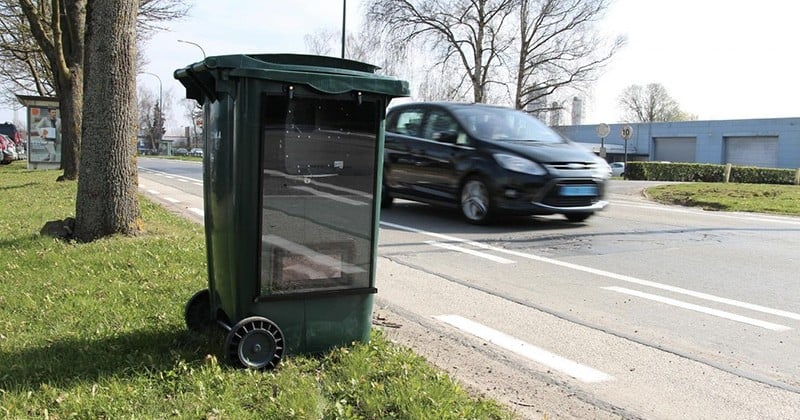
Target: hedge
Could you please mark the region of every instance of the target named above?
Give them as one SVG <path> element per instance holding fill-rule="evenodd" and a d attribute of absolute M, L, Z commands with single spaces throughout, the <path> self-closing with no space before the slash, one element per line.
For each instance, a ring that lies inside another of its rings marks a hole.
<path fill-rule="evenodd" d="M 677 163 L 630 161 L 626 163 L 625 173 L 626 179 L 637 180 L 664 181 L 693 182 L 722 182 L 768 184 L 783 184 L 796 185 L 800 184 L 800 169 L 785 169 L 730 165 L 730 174 L 726 181 L 726 165 L 716 164 Z"/>

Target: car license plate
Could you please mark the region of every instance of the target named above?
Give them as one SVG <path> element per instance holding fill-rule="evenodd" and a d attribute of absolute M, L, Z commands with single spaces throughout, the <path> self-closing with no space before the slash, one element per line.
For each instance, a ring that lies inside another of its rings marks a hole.
<path fill-rule="evenodd" d="M 560 191 L 561 196 L 597 196 L 597 186 L 593 185 L 571 185 L 569 186 L 561 186 Z"/>

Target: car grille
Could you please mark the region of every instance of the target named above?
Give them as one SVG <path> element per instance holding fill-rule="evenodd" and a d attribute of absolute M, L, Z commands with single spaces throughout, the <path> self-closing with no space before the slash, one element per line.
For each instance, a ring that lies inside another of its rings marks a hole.
<path fill-rule="evenodd" d="M 598 197 L 563 197 L 553 194 L 547 196 L 543 202 L 543 204 L 554 207 L 583 207 L 592 205 L 598 201 Z"/>
<path fill-rule="evenodd" d="M 602 195 L 602 186 L 591 180 L 583 179 L 576 179 L 572 180 L 560 180 L 552 185 L 547 193 L 541 202 L 546 205 L 554 207 L 562 207 L 566 208 L 573 207 L 581 207 L 590 206 L 598 202 L 602 198 L 599 196 L 563 196 L 559 194 L 560 187 L 567 185 L 595 185 L 598 189 L 598 193 Z"/>
<path fill-rule="evenodd" d="M 597 164 L 593 162 L 555 162 L 553 163 L 545 164 L 546 167 L 559 171 L 581 171 L 592 170 L 596 168 Z"/>

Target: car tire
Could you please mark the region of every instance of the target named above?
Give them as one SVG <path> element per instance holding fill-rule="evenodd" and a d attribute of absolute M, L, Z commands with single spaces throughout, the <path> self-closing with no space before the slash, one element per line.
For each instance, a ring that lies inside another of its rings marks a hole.
<path fill-rule="evenodd" d="M 466 179 L 462 186 L 459 197 L 460 197 L 459 203 L 462 214 L 469 223 L 481 225 L 489 222 L 493 215 L 492 205 L 489 192 L 485 182 L 479 177 L 474 176 Z"/>
<path fill-rule="evenodd" d="M 589 212 L 586 212 L 582 213 L 567 213 L 563 215 L 567 218 L 569 222 L 577 223 L 582 222 L 589 218 L 593 213 Z"/>
<path fill-rule="evenodd" d="M 381 189 L 380 204 L 381 208 L 388 208 L 392 207 L 393 202 L 393 198 L 390 194 L 386 185 L 383 185 Z"/>

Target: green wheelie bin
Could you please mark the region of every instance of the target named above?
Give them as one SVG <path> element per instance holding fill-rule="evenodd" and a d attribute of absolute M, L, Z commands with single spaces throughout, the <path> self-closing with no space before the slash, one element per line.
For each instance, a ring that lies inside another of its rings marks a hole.
<path fill-rule="evenodd" d="M 385 111 L 390 99 L 409 95 L 407 82 L 376 74 L 377 67 L 359 62 L 329 57 L 291 54 L 218 55 L 176 70 L 174 75 L 186 89 L 186 96 L 203 105 L 203 139 L 204 213 L 208 268 L 208 286 L 190 298 L 184 310 L 188 329 L 203 332 L 216 325 L 225 330 L 224 356 L 234 364 L 253 369 L 273 369 L 284 355 L 321 352 L 369 338 L 375 283 L 375 267 L 379 221 Z"/>

